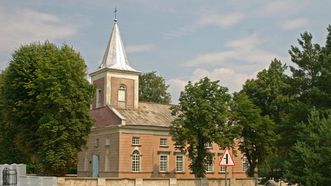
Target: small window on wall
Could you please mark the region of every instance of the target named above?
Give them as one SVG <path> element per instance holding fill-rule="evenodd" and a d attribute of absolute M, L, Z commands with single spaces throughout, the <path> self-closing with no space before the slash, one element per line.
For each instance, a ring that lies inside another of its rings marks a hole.
<path fill-rule="evenodd" d="M 167 139 L 165 138 L 161 138 L 160 141 L 160 146 L 168 146 L 167 141 Z"/>
<path fill-rule="evenodd" d="M 105 146 L 110 146 L 110 138 L 106 138 L 105 142 Z"/>
<path fill-rule="evenodd" d="M 213 172 L 214 164 L 214 160 L 213 156 L 212 156 L 208 158 L 207 168 L 207 172 Z"/>
<path fill-rule="evenodd" d="M 140 145 L 140 137 L 132 137 L 132 145 Z"/>
<path fill-rule="evenodd" d="M 205 145 L 205 148 L 213 148 L 212 143 L 205 143 L 204 147 Z"/>
<path fill-rule="evenodd" d="M 118 106 L 124 108 L 126 107 L 126 86 L 122 84 L 118 90 Z"/>
<path fill-rule="evenodd" d="M 220 173 L 226 173 L 226 167 L 224 166 L 220 166 Z"/>
<path fill-rule="evenodd" d="M 242 159 L 242 163 L 243 171 L 247 171 L 249 169 L 249 165 L 248 160 L 246 156 L 243 156 Z"/>
<path fill-rule="evenodd" d="M 97 148 L 99 147 L 99 139 L 97 139 L 99 138 L 95 139 L 95 142 L 94 147 Z"/>

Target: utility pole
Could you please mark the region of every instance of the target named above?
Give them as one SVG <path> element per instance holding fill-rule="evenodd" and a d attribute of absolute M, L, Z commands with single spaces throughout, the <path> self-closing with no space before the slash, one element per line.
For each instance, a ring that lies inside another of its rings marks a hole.
<path fill-rule="evenodd" d="M 225 166 L 225 186 L 227 186 L 227 166 Z"/>

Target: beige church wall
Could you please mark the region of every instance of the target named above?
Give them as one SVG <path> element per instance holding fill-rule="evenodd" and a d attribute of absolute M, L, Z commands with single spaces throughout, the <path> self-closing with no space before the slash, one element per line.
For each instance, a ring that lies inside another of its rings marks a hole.
<path fill-rule="evenodd" d="M 194 176 L 191 172 L 189 168 L 190 162 L 188 156 L 184 156 L 184 172 L 176 172 L 175 168 L 176 164 L 176 154 L 180 152 L 174 148 L 173 142 L 170 136 L 166 135 L 150 134 L 144 134 L 120 133 L 120 143 L 119 172 L 119 177 L 124 178 L 190 178 L 194 178 Z M 213 148 L 209 149 L 214 155 L 214 166 L 212 172 L 207 172 L 207 178 L 225 178 L 225 173 L 220 172 L 220 168 L 219 163 L 222 156 L 223 150 L 218 148 L 217 144 L 213 144 Z M 228 167 L 228 177 L 244 178 L 247 177 L 245 172 L 242 169 L 242 155 L 238 151 L 236 155 L 232 157 L 237 166 L 234 167 Z M 134 150 L 138 150 L 141 155 L 141 168 L 140 172 L 131 172 L 131 155 Z M 162 153 L 168 155 L 168 172 L 163 173 L 159 171 L 160 154 Z M 132 145 L 131 143 L 132 137 L 140 137 L 140 145 Z M 164 147 L 160 146 L 160 138 L 166 138 L 168 142 L 168 146 Z"/>
<path fill-rule="evenodd" d="M 91 167 L 92 155 L 95 154 L 99 155 L 100 159 L 100 177 L 135 178 L 183 178 L 192 179 L 194 177 L 189 168 L 189 164 L 190 162 L 188 156 L 184 156 L 184 172 L 175 172 L 176 160 L 176 154 L 180 152 L 174 148 L 173 142 L 167 131 L 144 131 L 114 128 L 113 129 L 109 128 L 103 128 L 93 129 L 93 131 L 90 135 L 87 144 L 90 148 L 79 153 L 78 176 L 91 176 Z M 213 147 L 209 149 L 214 155 L 214 166 L 212 172 L 207 172 L 207 178 L 225 178 L 225 174 L 220 171 L 219 163 L 223 153 L 223 150 L 219 148 L 217 144 L 213 144 Z M 242 167 L 242 155 L 238 150 L 233 157 L 236 167 L 228 167 L 228 178 L 246 178 L 247 176 Z M 132 159 L 131 155 L 134 150 L 138 150 L 141 155 L 141 161 L 140 172 L 132 172 L 131 163 Z M 168 155 L 168 172 L 159 172 L 160 153 L 164 153 Z M 132 137 L 140 137 L 140 145 L 132 145 Z M 166 138 L 169 146 L 160 146 L 160 138 Z M 88 156 L 88 170 L 84 172 L 84 156 Z M 105 171 L 106 162 L 105 157 L 108 150 L 109 162 L 109 170 Z M 99 140 L 99 144 L 96 148 L 95 144 L 97 139 Z M 106 145 L 107 138 L 110 144 Z"/>
<path fill-rule="evenodd" d="M 127 88 L 126 93 L 126 108 L 131 109 L 135 108 L 134 107 L 135 90 L 134 87 L 134 81 L 135 80 L 122 78 L 112 77 L 111 80 L 111 91 L 112 89 L 111 96 L 111 105 L 116 107 L 117 105 L 118 107 L 118 89 L 119 89 L 121 84 L 124 84 L 126 87 Z"/>
<path fill-rule="evenodd" d="M 92 158 L 93 154 L 98 155 L 99 157 L 99 177 L 117 177 L 118 168 L 119 150 L 119 133 L 116 131 L 111 131 L 110 129 L 102 130 L 95 130 L 90 134 L 86 145 L 89 149 L 84 148 L 78 155 L 79 162 L 78 167 L 78 176 L 92 176 Z M 110 167 L 106 171 L 105 162 L 106 156 L 108 156 L 108 165 Z M 87 157 L 87 169 L 84 168 L 86 163 L 84 157 Z M 106 154 L 108 150 L 108 155 Z M 98 140 L 98 144 L 96 144 L 97 142 Z"/>
<path fill-rule="evenodd" d="M 126 72 L 122 71 L 114 70 L 109 70 L 107 74 L 107 90 L 111 92 L 110 94 L 106 95 L 106 103 L 110 105 L 111 105 L 112 93 L 113 92 L 112 87 L 112 78 L 124 79 L 133 80 L 134 82 L 133 86 L 134 88 L 133 97 L 132 97 L 134 104 L 134 108 L 138 108 L 138 95 L 139 77 L 139 73 Z M 116 98 L 117 100 L 117 97 Z"/>

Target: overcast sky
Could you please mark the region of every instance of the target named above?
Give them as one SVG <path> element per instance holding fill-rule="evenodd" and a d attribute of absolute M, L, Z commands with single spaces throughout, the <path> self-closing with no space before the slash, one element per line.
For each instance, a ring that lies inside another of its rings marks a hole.
<path fill-rule="evenodd" d="M 316 42 L 324 45 L 327 27 L 331 22 L 331 1 L 327 0 L 232 0 L 130 0 L 0 0 L 0 69 L 4 69 L 9 64 L 11 53 L 21 45 L 32 42 L 49 40 L 59 45 L 66 43 L 71 45 L 81 53 L 88 66 L 88 72 L 95 70 L 100 63 L 108 41 L 113 25 L 115 6 L 118 10 L 119 26 L 128 57 L 131 66 L 143 72 L 157 71 L 159 75 L 163 76 L 170 85 L 170 92 L 175 103 L 180 92 L 189 80 L 196 81 L 206 76 L 214 80 L 220 80 L 221 85 L 229 88 L 230 92 L 239 91 L 246 79 L 255 77 L 256 73 L 267 67 L 273 58 L 277 58 L 288 64 L 290 63 L 288 51 L 291 45 L 297 45 L 297 37 L 305 31 L 312 33 Z"/>

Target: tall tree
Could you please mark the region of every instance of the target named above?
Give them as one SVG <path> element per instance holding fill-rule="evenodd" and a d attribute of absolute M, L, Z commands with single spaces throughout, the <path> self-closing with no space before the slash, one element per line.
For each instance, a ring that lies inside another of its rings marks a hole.
<path fill-rule="evenodd" d="M 292 74 L 290 81 L 292 90 L 290 92 L 295 99 L 296 100 L 294 112 L 294 118 L 299 122 L 303 121 L 307 121 L 308 114 L 313 107 L 316 107 L 316 109 L 325 109 L 330 108 L 331 104 L 331 92 L 329 92 L 330 89 L 326 87 L 325 83 L 331 78 L 330 74 L 331 70 L 330 65 L 331 61 L 326 58 L 328 51 L 319 45 L 312 42 L 313 37 L 310 33 L 306 32 L 302 34 L 300 39 L 298 39 L 299 47 L 291 46 L 290 53 L 292 62 L 297 65 L 290 67 Z"/>
<path fill-rule="evenodd" d="M 191 160 L 190 167 L 196 177 L 200 178 L 205 176 L 208 161 L 211 156 L 210 152 L 205 148 L 205 144 L 216 142 L 221 148 L 232 144 L 235 137 L 237 137 L 236 126 L 235 126 L 228 122 L 228 114 L 229 102 L 231 98 L 227 91 L 227 88 L 220 86 L 217 81 L 210 81 L 207 77 L 194 84 L 190 82 L 186 85 L 184 91 L 181 92 L 179 100 L 179 105 L 173 107 L 172 110 L 173 114 L 177 116 L 170 129 L 170 133 L 176 143 L 183 151 L 187 151 L 188 155 Z"/>
<path fill-rule="evenodd" d="M 330 99 L 331 91 L 331 46 L 331 25 L 329 25 L 327 29 L 328 33 L 326 40 L 325 46 L 322 49 L 322 57 L 321 61 L 322 65 L 320 76 L 320 80 L 319 85 L 320 89 L 323 90 L 324 94 L 323 97 L 327 102 L 324 103 L 326 108 L 329 109 L 331 108 L 331 97 Z"/>
<path fill-rule="evenodd" d="M 169 87 L 165 82 L 164 78 L 160 76 L 156 75 L 155 71 L 151 72 L 145 73 L 139 76 L 139 100 L 142 101 L 152 102 L 159 103 L 163 103 L 167 104 L 170 103 L 171 99 L 170 93 L 166 92 Z"/>
<path fill-rule="evenodd" d="M 261 110 L 256 106 L 253 103 L 248 96 L 243 93 L 238 93 L 234 95 L 233 102 L 231 106 L 231 110 L 233 114 L 233 119 L 241 128 L 240 140 L 239 145 L 239 150 L 245 155 L 247 159 L 249 164 L 249 168 L 247 172 L 249 176 L 254 176 L 254 172 L 258 165 L 264 165 L 268 157 L 274 153 L 275 149 L 275 144 L 277 137 L 274 131 L 275 127 L 274 122 L 267 116 L 261 116 Z"/>
<path fill-rule="evenodd" d="M 331 112 L 319 112 L 315 110 L 312 110 L 308 118 L 308 122 L 301 124 L 298 129 L 299 136 L 300 140 L 297 141 L 294 146 L 289 152 L 289 156 L 285 162 L 285 176 L 287 180 L 291 183 L 297 183 L 301 185 L 317 186 L 322 185 L 329 185 L 331 181 L 331 155 L 330 157 L 331 149 Z"/>
<path fill-rule="evenodd" d="M 86 143 L 87 137 L 93 122 L 88 113 L 94 91 L 94 87 L 85 79 L 86 75 L 86 65 L 80 55 L 73 49 L 67 45 L 58 47 L 51 43 L 47 42 L 43 43 L 36 43 L 20 47 L 13 55 L 8 68 L 4 77 L 3 92 L 6 119 L 17 129 L 17 133 L 15 137 L 19 149 L 26 154 L 38 165 L 40 173 L 47 175 L 63 175 L 68 167 L 75 163 L 78 151 L 80 151 L 82 145 Z"/>
<path fill-rule="evenodd" d="M 246 81 L 241 92 L 245 93 L 253 102 L 257 106 L 261 109 L 261 115 L 266 116 L 264 115 L 269 115 L 272 120 L 277 123 L 282 122 L 287 111 L 289 98 L 287 95 L 287 93 L 289 86 L 287 82 L 288 76 L 284 73 L 288 66 L 282 64 L 280 60 L 274 59 L 270 64 L 268 68 L 263 70 L 257 74 L 257 78 Z"/>
<path fill-rule="evenodd" d="M 266 156 L 265 164 L 259 164 L 259 174 L 267 179 L 272 178 L 278 179 L 282 177 L 282 172 L 281 163 L 287 152 L 289 147 L 294 143 L 296 139 L 293 135 L 294 125 L 289 119 L 291 105 L 292 99 L 289 95 L 290 84 L 288 83 L 289 77 L 285 73 L 287 66 L 281 63 L 281 61 L 274 59 L 270 64 L 268 68 L 263 70 L 257 74 L 257 78 L 246 81 L 241 92 L 247 95 L 252 102 L 261 110 L 260 116 L 269 116 L 271 120 L 275 123 L 274 130 L 276 136 L 279 137 L 276 144 L 274 144 L 277 148 L 272 155 Z"/>
<path fill-rule="evenodd" d="M 16 132 L 17 134 L 17 129 L 6 120 L 4 112 L 5 112 L 5 109 L 3 95 L 3 77 L 5 73 L 5 71 L 4 71 L 0 73 L 0 153 L 0 164 L 1 164 L 21 163 L 26 161 L 26 157 L 16 148 L 15 138 Z"/>
<path fill-rule="evenodd" d="M 330 86 L 331 72 L 331 26 L 329 26 L 325 46 L 313 43 L 311 34 L 307 32 L 303 33 L 298 41 L 300 47 L 292 46 L 289 51 L 292 61 L 297 66 L 290 66 L 292 76 L 289 81 L 291 88 L 289 93 L 293 100 L 290 105 L 291 112 L 289 125 L 293 126 L 295 133 L 292 134 L 291 138 L 283 138 L 283 140 L 290 141 L 287 139 L 296 139 L 289 147 L 289 153 L 287 159 L 283 165 L 286 171 L 285 177 L 292 182 L 299 183 L 305 185 L 325 185 L 331 180 L 325 179 L 331 175 L 324 175 L 331 171 L 322 167 L 324 162 L 330 163 L 330 159 L 323 158 L 325 152 L 329 152 L 325 148 L 330 147 L 330 143 L 322 144 L 324 140 L 330 140 L 327 133 L 330 131 L 326 127 L 329 122 L 330 112 L 328 117 L 322 116 L 325 111 L 331 109 L 331 90 Z M 321 128 L 326 131 L 321 132 Z"/>

